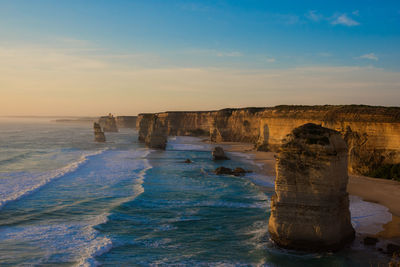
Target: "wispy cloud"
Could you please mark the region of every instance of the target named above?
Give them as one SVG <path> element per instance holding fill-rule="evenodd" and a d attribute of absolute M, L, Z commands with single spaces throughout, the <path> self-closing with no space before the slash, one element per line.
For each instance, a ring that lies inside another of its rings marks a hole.
<path fill-rule="evenodd" d="M 268 14 L 268 15 L 272 21 L 279 24 L 292 25 L 296 24 L 301 23 L 300 18 L 298 15 L 290 14 L 286 14 L 272 13 Z"/>
<path fill-rule="evenodd" d="M 196 11 L 201 12 L 207 12 L 211 10 L 211 7 L 203 4 L 197 3 L 184 3 L 177 6 L 184 10 L 196 12 Z"/>
<path fill-rule="evenodd" d="M 265 60 L 269 63 L 273 63 L 276 62 L 276 59 L 271 57 L 270 57 Z"/>
<path fill-rule="evenodd" d="M 357 26 L 361 24 L 350 17 L 347 14 L 343 13 L 345 14 L 338 15 L 331 23 L 331 24 L 336 25 L 340 25 L 352 27 L 350 26 Z"/>
<path fill-rule="evenodd" d="M 362 59 L 366 59 L 378 61 L 379 60 L 378 56 L 373 53 L 367 53 L 369 54 L 365 54 L 358 57 L 356 58 Z"/>
<path fill-rule="evenodd" d="M 315 10 L 310 10 L 306 15 L 307 18 L 315 22 L 318 22 L 324 18 L 322 14 L 320 14 Z"/>
<path fill-rule="evenodd" d="M 242 53 L 241 53 L 237 51 L 234 51 L 230 52 L 217 52 L 217 54 L 215 54 L 219 57 L 238 57 L 242 56 Z"/>
<path fill-rule="evenodd" d="M 241 52 L 237 51 L 224 51 L 212 49 L 188 49 L 180 52 L 184 54 L 197 55 L 205 56 L 218 57 L 240 57 L 244 55 Z"/>

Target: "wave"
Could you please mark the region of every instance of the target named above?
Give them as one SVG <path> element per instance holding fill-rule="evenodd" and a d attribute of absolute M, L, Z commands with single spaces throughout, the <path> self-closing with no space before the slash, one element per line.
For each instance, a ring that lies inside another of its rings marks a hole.
<path fill-rule="evenodd" d="M 72 217 L 70 221 L 63 221 L 53 224 L 42 224 L 10 227 L 4 231 L 0 231 L 0 243 L 4 241 L 10 241 L 23 240 L 23 242 L 31 242 L 45 251 L 48 256 L 42 259 L 38 264 L 51 264 L 51 262 L 47 262 L 51 255 L 57 255 L 61 261 L 71 263 L 75 266 L 83 267 L 96 266 L 100 265 L 96 258 L 110 251 L 114 246 L 112 238 L 102 234 L 98 227 L 103 224 L 106 224 L 113 209 L 121 205 L 134 199 L 144 192 L 143 182 L 146 176 L 146 172 L 152 167 L 146 157 L 152 151 L 135 151 L 133 165 L 135 170 L 134 181 L 129 196 L 116 199 L 96 214 L 91 215 L 87 214 L 83 216 L 78 220 Z M 105 150 L 83 155 L 81 159 L 51 173 L 47 173 L 40 183 L 45 184 L 45 180 L 49 182 L 77 169 L 92 156 L 97 155 L 105 151 Z M 132 165 L 131 157 L 127 157 L 129 153 L 111 151 L 110 154 L 116 156 L 112 153 L 118 153 L 122 158 L 114 157 L 113 160 L 120 164 L 116 168 L 127 166 L 131 169 Z M 31 191 L 25 190 L 23 195 L 21 190 L 19 193 L 19 198 L 25 195 L 32 191 L 34 187 L 37 189 L 41 187 L 38 182 L 35 186 L 30 187 Z M 113 168 L 109 171 L 113 174 Z M 107 156 L 108 161 L 112 160 Z M 110 180 L 103 182 L 113 182 Z M 138 163 L 137 167 L 134 162 Z M 13 199 L 16 199 L 16 194 Z"/>
<path fill-rule="evenodd" d="M 0 160 L 0 165 L 3 165 L 15 162 L 21 159 L 27 158 L 28 156 L 32 154 L 32 152 L 23 152 L 25 153 L 18 154 L 8 158 Z"/>
<path fill-rule="evenodd" d="M 99 215 L 85 218 L 80 221 L 69 222 L 54 224 L 45 224 L 20 226 L 7 229 L 0 233 L 0 238 L 1 242 L 14 242 L 17 240 L 34 244 L 46 252 L 47 257 L 40 259 L 34 263 L 30 260 L 29 265 L 47 265 L 52 263 L 47 261 L 51 254 L 57 254 L 66 262 L 74 262 L 76 266 L 88 267 L 91 266 L 98 266 L 99 264 L 94 258 L 108 251 L 112 248 L 112 242 L 110 238 L 100 235 L 94 227 L 108 221 L 108 213 L 103 213 Z"/>
<path fill-rule="evenodd" d="M 100 265 L 95 258 L 104 254 L 111 250 L 113 246 L 112 240 L 106 237 L 101 237 L 103 238 L 98 238 L 86 246 L 80 256 L 76 266 L 83 267 L 89 267 L 96 266 Z M 113 203 L 109 208 L 110 210 L 134 199 L 144 192 L 143 184 L 147 171 L 152 168 L 147 159 L 145 159 L 152 151 L 148 150 L 142 156 L 144 164 L 144 168 L 137 174 L 138 179 L 136 181 L 138 182 L 133 185 L 133 195 L 123 198 L 118 201 Z M 97 230 L 95 230 L 95 227 L 106 223 L 108 220 L 109 213 L 103 214 L 94 219 L 91 224 L 87 226 L 89 233 L 97 234 Z"/>
<path fill-rule="evenodd" d="M 83 246 L 77 262 L 75 266 L 84 267 L 99 266 L 100 264 L 96 261 L 95 257 L 99 256 L 111 250 L 113 246 L 112 240 L 107 237 L 103 236 L 99 236 L 97 230 L 95 230 L 95 227 L 106 223 L 108 220 L 109 213 L 104 213 L 95 217 L 88 225 L 84 227 L 83 232 L 85 232 L 87 237 L 87 243 Z"/>
<path fill-rule="evenodd" d="M 0 210 L 6 204 L 10 202 L 10 201 L 14 201 L 26 196 L 34 192 L 50 182 L 56 179 L 64 176 L 75 171 L 91 157 L 97 155 L 101 154 L 107 150 L 107 149 L 97 151 L 88 153 L 81 156 L 80 159 L 65 166 L 56 170 L 53 170 L 41 175 L 34 180 L 38 182 L 32 184 L 32 181 L 29 181 L 28 185 L 20 190 L 16 192 L 14 192 L 9 195 L 5 195 L 0 201 Z"/>

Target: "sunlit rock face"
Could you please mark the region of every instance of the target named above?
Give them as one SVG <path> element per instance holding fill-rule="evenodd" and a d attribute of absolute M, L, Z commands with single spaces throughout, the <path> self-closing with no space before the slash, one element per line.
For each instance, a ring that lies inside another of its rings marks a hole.
<path fill-rule="evenodd" d="M 311 251 L 337 250 L 354 239 L 355 233 L 350 221 L 349 200 L 346 190 L 348 180 L 347 167 L 347 146 L 339 132 L 310 123 L 294 129 L 283 141 L 281 148 L 278 154 L 276 166 L 277 174 L 275 185 L 276 194 L 271 199 L 271 214 L 269 222 L 269 232 L 273 241 L 280 246 L 293 249 Z"/>
<path fill-rule="evenodd" d="M 208 133 L 211 141 L 220 142 L 245 142 L 254 144 L 256 149 L 262 151 L 277 151 L 280 147 L 285 136 L 297 127 L 309 123 L 321 124 L 323 126 L 340 132 L 347 142 L 349 150 L 348 161 L 349 159 L 348 169 L 351 173 L 369 175 L 378 168 L 386 164 L 395 164 L 400 163 L 400 107 L 378 107 L 358 105 L 344 105 L 342 106 L 279 106 L 267 108 L 257 108 L 225 109 L 217 111 L 181 112 L 164 112 L 155 114 L 164 124 L 168 136 L 185 135 L 203 136 Z M 139 140 L 144 141 L 152 119 L 153 114 L 139 114 L 136 124 L 139 132 Z"/>
<path fill-rule="evenodd" d="M 115 117 L 111 114 L 111 113 L 107 116 L 100 117 L 99 122 L 100 126 L 103 128 L 104 132 L 118 132 L 118 129 Z"/>
<path fill-rule="evenodd" d="M 104 133 L 101 129 L 100 125 L 99 124 L 95 122 L 94 125 L 94 129 L 95 141 L 98 142 L 104 142 L 106 141 Z"/>
<path fill-rule="evenodd" d="M 136 128 L 136 124 L 137 116 L 117 116 L 116 119 L 116 124 L 118 129 L 125 128 L 129 128 L 134 129 Z"/>
<path fill-rule="evenodd" d="M 144 140 L 146 145 L 150 148 L 165 149 L 167 144 L 167 126 L 166 126 L 164 121 L 160 119 L 158 115 L 152 115 L 152 117 L 148 126 L 147 135 L 146 135 Z"/>

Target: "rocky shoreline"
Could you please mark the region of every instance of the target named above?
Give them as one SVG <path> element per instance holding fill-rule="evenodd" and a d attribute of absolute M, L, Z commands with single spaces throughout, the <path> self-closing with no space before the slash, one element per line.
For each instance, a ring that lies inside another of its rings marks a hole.
<path fill-rule="evenodd" d="M 139 140 L 154 139 L 154 134 L 158 135 L 156 147 L 163 147 L 167 141 L 166 136 L 195 136 L 199 135 L 206 136 L 215 142 L 243 142 L 250 143 L 259 151 L 266 151 L 277 152 L 282 142 L 283 138 L 295 128 L 306 123 L 314 123 L 340 132 L 348 146 L 348 168 L 350 173 L 361 175 L 373 175 L 376 170 L 380 168 L 390 169 L 390 167 L 400 163 L 400 107 L 380 107 L 359 105 L 327 106 L 279 106 L 268 108 L 257 108 L 225 109 L 217 111 L 191 112 L 165 112 L 150 114 L 138 114 L 137 127 L 139 134 Z M 153 142 L 146 142 L 150 148 Z"/>

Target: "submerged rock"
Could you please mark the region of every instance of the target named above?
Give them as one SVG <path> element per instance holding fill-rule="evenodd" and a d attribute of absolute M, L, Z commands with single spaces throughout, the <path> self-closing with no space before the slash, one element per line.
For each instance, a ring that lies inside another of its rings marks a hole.
<path fill-rule="evenodd" d="M 379 240 L 377 238 L 373 237 L 365 237 L 363 241 L 365 245 L 371 246 L 375 246 L 376 244 Z"/>
<path fill-rule="evenodd" d="M 395 253 L 400 253 L 400 246 L 392 243 L 389 243 L 386 248 L 386 252 L 390 255 L 394 254 Z"/>
<path fill-rule="evenodd" d="M 224 151 L 222 147 L 215 147 L 213 151 L 212 152 L 213 160 L 227 160 L 230 159 L 226 156 Z"/>
<path fill-rule="evenodd" d="M 231 175 L 232 173 L 232 169 L 224 167 L 218 167 L 214 172 L 216 173 L 214 174 L 221 175 Z"/>
<path fill-rule="evenodd" d="M 348 180 L 347 165 L 347 147 L 339 132 L 310 123 L 296 128 L 285 138 L 278 154 L 276 167 L 277 175 L 275 186 L 276 193 L 271 200 L 271 214 L 269 222 L 269 232 L 272 239 L 278 245 L 286 248 L 309 251 L 323 251 L 336 250 L 354 239 L 355 233 L 350 221 L 349 200 L 346 189 Z"/>
<path fill-rule="evenodd" d="M 95 138 L 94 138 L 96 142 L 104 142 L 106 141 L 104 132 L 102 130 L 99 124 L 95 122 L 93 128 L 94 126 L 94 132 Z"/>
<path fill-rule="evenodd" d="M 247 172 L 247 171 L 240 167 L 236 167 L 232 172 L 233 175 L 238 176 L 242 176 L 246 174 Z"/>
<path fill-rule="evenodd" d="M 222 166 L 223 167 L 218 167 L 214 172 L 215 174 L 220 175 L 230 175 L 239 176 L 243 176 L 250 171 L 247 171 L 242 168 L 238 167 L 233 170 L 231 168 L 227 168 Z"/>

